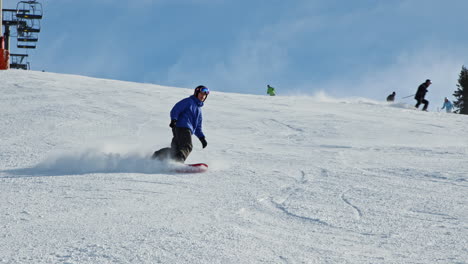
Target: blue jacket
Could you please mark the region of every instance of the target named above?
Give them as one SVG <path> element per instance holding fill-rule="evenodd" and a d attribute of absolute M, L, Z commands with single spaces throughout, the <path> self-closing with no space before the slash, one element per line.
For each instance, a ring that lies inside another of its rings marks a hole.
<path fill-rule="evenodd" d="M 176 125 L 178 127 L 189 128 L 192 134 L 194 134 L 199 138 L 205 137 L 202 131 L 202 114 L 201 107 L 205 104 L 193 95 L 184 99 L 175 104 L 170 113 L 171 120 L 177 120 Z"/>
<path fill-rule="evenodd" d="M 449 112 L 452 110 L 453 106 L 453 104 L 449 101 L 445 101 L 447 102 L 444 102 L 442 109 L 446 108 L 446 111 Z"/>

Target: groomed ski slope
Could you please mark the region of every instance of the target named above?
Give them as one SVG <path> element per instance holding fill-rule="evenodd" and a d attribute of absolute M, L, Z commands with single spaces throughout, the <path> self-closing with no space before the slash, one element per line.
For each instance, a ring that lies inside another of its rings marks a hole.
<path fill-rule="evenodd" d="M 0 263 L 468 263 L 468 178 L 467 145 L 468 117 L 452 114 L 416 111 L 404 103 L 390 104 L 364 99 L 335 99 L 324 96 L 263 96 L 216 92 L 214 86 L 203 108 L 204 128 L 209 147 L 202 150 L 200 142 L 194 137 L 194 149 L 187 162 L 207 162 L 210 166 L 209 172 L 199 174 L 172 174 L 173 164 L 166 165 L 147 159 L 153 151 L 169 145 L 171 135 L 169 127 L 169 110 L 179 100 L 190 95 L 193 90 L 50 73 L 8 70 L 0 73 Z"/>

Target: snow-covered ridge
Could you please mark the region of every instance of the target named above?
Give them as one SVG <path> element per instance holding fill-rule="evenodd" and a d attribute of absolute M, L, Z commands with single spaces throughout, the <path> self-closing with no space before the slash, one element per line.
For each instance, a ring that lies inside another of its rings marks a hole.
<path fill-rule="evenodd" d="M 468 127 L 466 116 L 442 113 L 416 111 L 404 103 L 389 104 L 362 98 L 331 98 L 322 92 L 314 96 L 263 96 L 217 92 L 214 86 L 203 108 L 204 130 L 209 144 L 205 150 L 194 136 L 194 149 L 187 162 L 207 162 L 211 170 L 202 174 L 174 174 L 172 164 L 162 164 L 148 158 L 154 150 L 168 145 L 170 141 L 169 110 L 179 100 L 191 94 L 193 90 L 187 89 L 42 72 L 0 71 L 0 237 L 0 263 L 332 263 L 466 263 L 467 259 L 467 145 L 464 134 Z"/>

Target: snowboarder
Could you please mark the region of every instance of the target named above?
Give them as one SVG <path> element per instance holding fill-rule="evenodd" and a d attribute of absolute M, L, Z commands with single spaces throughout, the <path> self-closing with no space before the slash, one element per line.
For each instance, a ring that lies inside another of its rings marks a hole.
<path fill-rule="evenodd" d="M 427 79 L 426 81 L 419 86 L 414 98 L 417 100 L 417 104 L 414 106 L 417 108 L 419 107 L 421 103 L 424 104 L 423 111 L 427 111 L 429 101 L 425 100 L 425 96 L 427 92 L 427 88 L 432 84 L 431 80 Z"/>
<path fill-rule="evenodd" d="M 199 85 L 194 89 L 194 94 L 189 97 L 182 100 L 175 104 L 170 113 L 171 121 L 169 125 L 172 130 L 173 136 L 170 148 L 163 148 L 154 152 L 152 158 L 161 160 L 170 159 L 183 164 L 193 149 L 192 140 L 192 134 L 195 134 L 199 139 L 204 149 L 208 145 L 202 130 L 202 112 L 201 108 L 209 93 L 209 89 L 203 85 Z"/>
<path fill-rule="evenodd" d="M 453 106 L 452 102 L 449 101 L 448 98 L 445 97 L 443 107 L 440 109 L 444 109 L 445 108 L 447 113 L 452 113 Z"/>
<path fill-rule="evenodd" d="M 267 94 L 271 95 L 269 96 L 273 96 L 277 95 L 275 93 L 275 88 L 269 85 L 267 85 Z"/>
<path fill-rule="evenodd" d="M 386 100 L 388 101 L 386 102 L 394 102 L 396 93 L 395 94 L 395 90 L 392 94 L 388 95 Z"/>

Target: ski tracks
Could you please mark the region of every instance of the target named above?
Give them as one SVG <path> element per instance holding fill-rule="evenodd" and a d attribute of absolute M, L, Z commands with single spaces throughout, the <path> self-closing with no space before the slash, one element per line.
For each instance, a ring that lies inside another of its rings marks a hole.
<path fill-rule="evenodd" d="M 306 202 L 307 185 L 309 182 L 307 175 L 304 170 L 301 169 L 299 178 L 293 178 L 294 180 L 293 184 L 285 187 L 280 190 L 281 195 L 271 195 L 268 200 L 274 208 L 282 212 L 285 216 L 310 223 L 317 224 L 324 226 L 332 226 L 331 224 L 324 220 L 319 217 L 316 217 L 312 214 L 308 215 L 307 210 L 303 211 L 304 203 L 298 202 L 300 203 L 296 205 L 297 201 L 302 201 Z"/>
<path fill-rule="evenodd" d="M 341 194 L 340 198 L 344 201 L 343 202 L 352 207 L 356 213 L 356 216 L 357 220 L 360 220 L 362 216 L 362 212 L 361 209 L 351 203 L 346 197 L 346 193 L 354 189 L 349 189 L 347 190 Z"/>
<path fill-rule="evenodd" d="M 290 183 L 281 188 L 277 194 L 271 194 L 257 201 L 263 202 L 268 201 L 269 207 L 271 212 L 276 211 L 289 218 L 316 225 L 326 227 L 354 232 L 352 227 L 360 222 L 364 215 L 363 210 L 358 204 L 352 201 L 358 199 L 353 194 L 360 197 L 361 189 L 349 187 L 344 190 L 339 186 L 333 183 L 333 179 L 326 179 L 334 176 L 333 173 L 325 169 L 318 169 L 317 176 L 312 181 L 310 176 L 304 170 L 300 170 L 299 175 L 296 174 L 296 177 L 284 176 Z"/>

